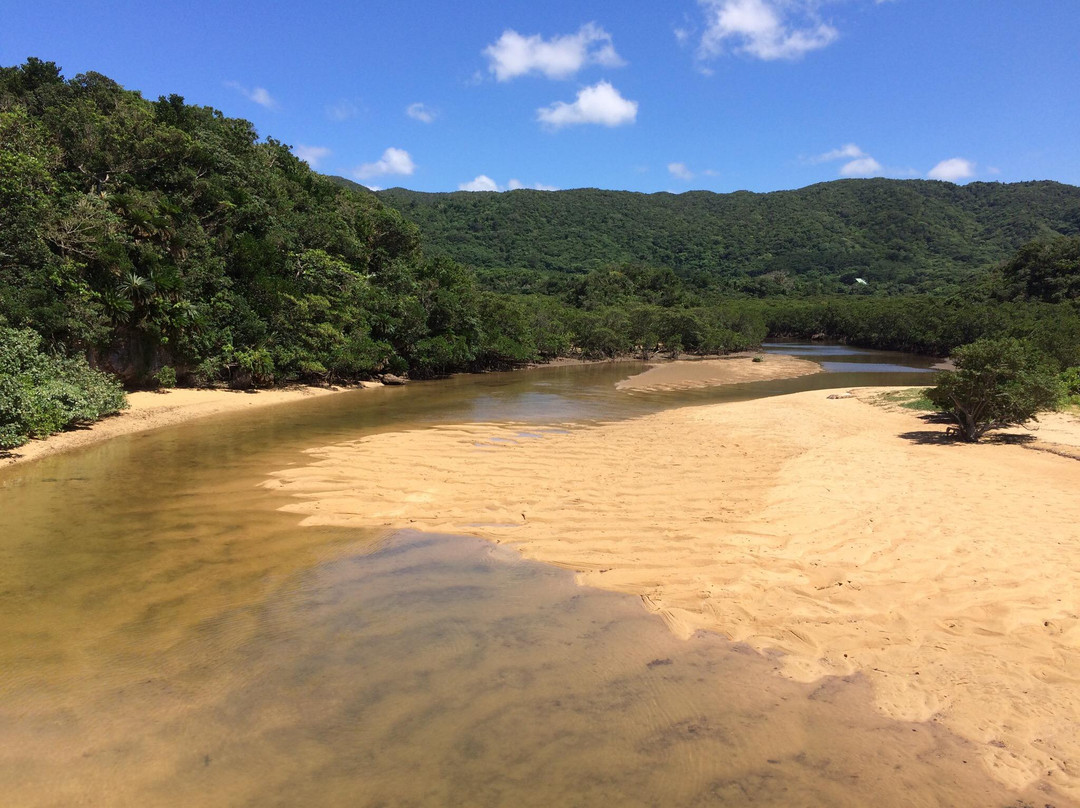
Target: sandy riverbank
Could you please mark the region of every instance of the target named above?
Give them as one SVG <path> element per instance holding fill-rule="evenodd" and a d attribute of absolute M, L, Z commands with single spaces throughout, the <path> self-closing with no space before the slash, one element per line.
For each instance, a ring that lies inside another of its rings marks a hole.
<path fill-rule="evenodd" d="M 294 402 L 300 400 L 354 389 L 358 386 L 327 388 L 308 386 L 247 392 L 218 389 L 175 389 L 159 392 L 137 392 L 128 394 L 129 409 L 88 426 L 59 433 L 42 440 L 35 440 L 8 452 L 0 452 L 0 466 L 20 462 L 26 462 L 98 443 L 119 436 L 154 429 L 208 416 Z M 367 383 L 363 386 L 382 387 L 376 383 Z"/>
<path fill-rule="evenodd" d="M 574 569 L 586 584 L 639 595 L 681 635 L 707 628 L 780 657 L 786 675 L 803 681 L 830 674 L 861 674 L 871 681 L 879 710 L 896 718 L 939 722 L 975 744 L 978 756 L 995 777 L 1013 786 L 1050 782 L 1080 802 L 1080 463 L 1067 457 L 1003 444 L 960 445 L 941 441 L 944 426 L 928 424 L 912 411 L 876 407 L 859 397 L 829 399 L 827 390 L 766 399 L 676 410 L 618 423 L 551 430 L 484 423 L 383 434 L 311 451 L 312 465 L 278 472 L 267 484 L 296 499 L 285 508 L 304 514 L 306 524 L 376 525 L 473 534 L 516 545 L 526 556 Z M 1080 446 L 1080 418 L 1055 414 L 1042 427 L 1060 445 Z"/>

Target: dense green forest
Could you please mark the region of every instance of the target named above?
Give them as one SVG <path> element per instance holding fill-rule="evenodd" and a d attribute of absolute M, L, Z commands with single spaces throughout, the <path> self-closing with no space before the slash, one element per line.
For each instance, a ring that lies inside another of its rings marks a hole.
<path fill-rule="evenodd" d="M 179 383 L 252 387 L 295 381 L 330 383 L 396 373 L 425 378 L 462 370 L 501 368 L 543 358 L 726 352 L 756 346 L 767 336 L 818 337 L 941 355 L 984 336 L 1030 339 L 1062 368 L 1080 367 L 1080 189 L 1053 183 L 954 186 L 940 182 L 844 181 L 776 194 L 645 195 L 599 191 L 419 194 L 397 190 L 374 194 L 350 181 L 318 175 L 274 138 L 260 139 L 251 124 L 172 95 L 151 101 L 95 72 L 65 79 L 54 63 L 31 59 L 22 66 L 0 68 L 0 449 L 124 405 L 115 377 L 129 389 Z"/>
<path fill-rule="evenodd" d="M 1026 243 L 1059 235 L 1080 235 L 1080 188 L 1052 182 L 954 184 L 936 181 L 853 179 L 819 184 L 793 191 L 718 194 L 707 192 L 645 194 L 591 189 L 551 192 L 517 190 L 503 193 L 465 192 L 435 194 L 389 189 L 376 195 L 420 226 L 424 248 L 482 269 L 577 273 L 632 261 L 669 268 L 703 287 L 750 295 L 867 293 L 957 293 Z"/>
<path fill-rule="evenodd" d="M 424 257 L 416 227 L 369 194 L 346 191 L 312 171 L 277 140 L 260 140 L 250 123 L 172 96 L 149 101 L 95 72 L 64 80 L 54 64 L 32 59 L 22 67 L 0 69 L 0 316 L 11 326 L 34 328 L 50 349 L 87 353 L 94 365 L 117 374 L 128 384 L 145 384 L 166 366 L 183 380 L 265 384 L 290 379 L 341 379 L 389 371 L 429 374 L 499 359 L 501 337 L 484 317 L 500 315 L 499 305 L 477 290 L 471 272 L 447 259 Z"/>

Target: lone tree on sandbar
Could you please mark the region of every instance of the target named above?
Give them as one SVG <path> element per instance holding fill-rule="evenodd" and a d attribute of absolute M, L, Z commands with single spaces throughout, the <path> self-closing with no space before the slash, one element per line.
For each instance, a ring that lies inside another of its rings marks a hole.
<path fill-rule="evenodd" d="M 1059 375 L 1053 359 L 1032 345 L 1016 339 L 983 339 L 956 349 L 951 355 L 957 370 L 942 372 L 936 386 L 927 391 L 927 397 L 941 410 L 949 413 L 956 420 L 955 434 L 964 441 L 976 442 L 988 431 L 1022 424 L 1035 419 L 1038 412 L 1055 409 L 1061 394 Z"/>

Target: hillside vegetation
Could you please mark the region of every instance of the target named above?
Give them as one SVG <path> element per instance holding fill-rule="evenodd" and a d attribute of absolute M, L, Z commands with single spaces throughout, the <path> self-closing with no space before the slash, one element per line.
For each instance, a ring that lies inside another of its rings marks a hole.
<path fill-rule="evenodd" d="M 1058 235 L 1080 235 L 1080 188 L 1052 182 L 953 184 L 935 181 L 868 179 L 833 181 L 796 190 L 761 194 L 745 192 L 722 194 L 703 192 L 645 194 L 591 189 L 550 192 L 519 190 L 504 193 L 462 192 L 435 194 L 389 189 L 376 195 L 420 227 L 425 248 L 484 270 L 526 270 L 546 272 L 583 272 L 613 263 L 637 262 L 671 269 L 701 286 L 751 294 L 827 294 L 858 290 L 884 294 L 958 291 L 1028 242 Z"/>
<path fill-rule="evenodd" d="M 113 372 L 130 385 L 148 384 L 158 375 L 205 383 L 222 380 L 241 386 L 287 381 L 359 378 L 388 371 L 424 375 L 500 362 L 498 329 L 484 320 L 494 306 L 475 287 L 473 273 L 449 260 L 424 256 L 416 227 L 370 194 L 347 191 L 312 171 L 277 140 L 261 140 L 250 123 L 171 95 L 152 102 L 95 72 L 65 80 L 56 65 L 33 58 L 21 67 L 0 68 L 0 324 L 36 330 L 48 350 L 87 355 L 94 366 Z"/>
<path fill-rule="evenodd" d="M 118 377 L 128 389 L 176 383 L 249 387 L 296 381 L 328 383 L 395 373 L 421 377 L 505 367 L 555 356 L 599 357 L 724 352 L 754 347 L 767 336 L 818 337 L 941 355 L 980 338 L 1024 338 L 1063 368 L 1080 367 L 1080 189 L 1051 183 L 955 186 L 940 183 L 847 181 L 776 194 L 645 195 L 601 191 L 419 194 L 397 190 L 374 194 L 348 181 L 318 175 L 274 138 L 261 139 L 250 123 L 172 95 L 151 101 L 96 72 L 65 79 L 53 63 L 32 59 L 20 67 L 0 67 L 0 449 L 123 407 Z"/>

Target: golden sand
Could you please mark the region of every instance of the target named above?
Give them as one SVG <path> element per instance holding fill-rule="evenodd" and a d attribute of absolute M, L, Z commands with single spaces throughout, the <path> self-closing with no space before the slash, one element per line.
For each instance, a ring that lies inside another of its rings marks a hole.
<path fill-rule="evenodd" d="M 674 410 L 623 422 L 552 429 L 500 424 L 474 424 L 381 434 L 311 451 L 312 465 L 277 472 L 267 484 L 295 498 L 285 509 L 304 514 L 304 524 L 377 526 L 472 534 L 515 545 L 524 555 L 578 571 L 581 583 L 638 595 L 681 635 L 708 628 L 767 652 L 781 652 L 785 674 L 798 680 L 860 672 L 871 682 L 877 707 L 891 718 L 938 722 L 977 745 L 982 762 L 1001 781 L 1017 788 L 1046 781 L 1080 799 L 1080 462 L 1007 444 L 962 445 L 940 440 L 945 427 L 926 423 L 910 411 L 881 409 L 856 396 L 830 400 L 826 390 L 766 399 Z M 1080 419 L 1059 414 L 1044 427 L 1058 445 L 1080 446 Z"/>

